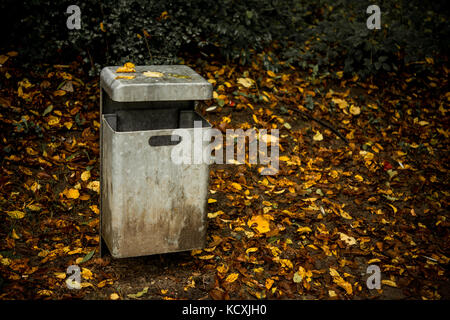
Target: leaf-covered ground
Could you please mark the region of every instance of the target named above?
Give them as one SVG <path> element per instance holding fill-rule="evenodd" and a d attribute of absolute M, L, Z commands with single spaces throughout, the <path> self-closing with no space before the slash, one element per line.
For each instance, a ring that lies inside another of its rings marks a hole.
<path fill-rule="evenodd" d="M 39 71 L 29 72 L 15 64 L 15 51 L 1 55 L 0 82 L 0 139 L 1 143 L 0 206 L 0 299 L 55 299 L 74 298 L 97 299 L 353 299 L 450 299 L 448 279 L 449 248 L 448 135 L 448 68 L 436 65 L 431 75 L 393 74 L 375 84 L 355 78 L 343 80 L 341 72 L 325 78 L 314 78 L 288 67 L 281 73 L 266 72 L 259 60 L 247 68 L 198 61 L 190 65 L 214 85 L 214 100 L 198 106 L 198 111 L 217 128 L 280 128 L 280 169 L 277 175 L 263 176 L 258 173 L 259 165 L 212 165 L 210 172 L 207 244 L 205 250 L 124 259 L 100 258 L 98 254 L 99 192 L 99 98 L 98 79 L 87 79 L 77 64 L 41 66 Z M 74 263 L 81 267 L 83 279 L 80 290 L 68 290 L 66 268 Z M 382 289 L 367 289 L 368 265 L 379 265 L 382 275 Z M 344 136 L 348 143 L 337 136 L 336 132 Z M 418 62 L 432 64 L 432 60 Z"/>

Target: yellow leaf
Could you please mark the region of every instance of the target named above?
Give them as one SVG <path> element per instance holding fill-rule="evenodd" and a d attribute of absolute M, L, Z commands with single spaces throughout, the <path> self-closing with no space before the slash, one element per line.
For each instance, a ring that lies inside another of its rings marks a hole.
<path fill-rule="evenodd" d="M 96 214 L 99 214 L 99 209 L 97 205 L 92 205 L 88 207 Z"/>
<path fill-rule="evenodd" d="M 36 293 L 39 295 L 51 296 L 54 293 L 50 290 L 40 290 Z"/>
<path fill-rule="evenodd" d="M 340 240 L 345 242 L 347 244 L 351 246 L 352 245 L 356 244 L 358 242 L 355 239 L 355 238 L 348 236 L 346 234 L 339 232 L 340 238 Z"/>
<path fill-rule="evenodd" d="M 241 189 L 242 191 L 242 186 L 239 184 L 234 182 L 231 184 L 233 188 L 240 191 Z"/>
<path fill-rule="evenodd" d="M 353 219 L 352 218 L 348 213 L 341 209 L 340 210 L 340 214 L 343 218 L 351 220 L 349 219 Z"/>
<path fill-rule="evenodd" d="M 81 288 L 92 287 L 93 287 L 93 284 L 92 284 L 88 282 L 85 282 L 81 283 Z"/>
<path fill-rule="evenodd" d="M 351 104 L 350 110 L 349 110 L 352 115 L 359 115 L 361 111 L 359 107 L 352 105 Z"/>
<path fill-rule="evenodd" d="M 312 229 L 306 226 L 304 227 L 299 227 L 297 230 L 297 232 L 303 233 L 307 233 L 312 232 Z"/>
<path fill-rule="evenodd" d="M 335 269 L 330 267 L 329 269 L 330 273 L 330 274 L 333 278 L 333 282 L 344 289 L 349 295 L 352 294 L 352 287 L 350 283 L 345 281 L 339 274 Z"/>
<path fill-rule="evenodd" d="M 209 198 L 208 201 L 208 203 L 214 203 L 218 201 L 215 199 Z"/>
<path fill-rule="evenodd" d="M 360 182 L 362 182 L 364 180 L 362 176 L 360 175 L 355 175 L 355 179 L 359 181 Z"/>
<path fill-rule="evenodd" d="M 366 263 L 369 265 L 375 263 L 382 261 L 381 260 L 377 258 L 375 258 L 370 260 Z"/>
<path fill-rule="evenodd" d="M 253 84 L 254 81 L 252 79 L 248 78 L 238 78 L 237 81 L 237 83 L 247 88 L 250 88 Z"/>
<path fill-rule="evenodd" d="M 275 281 L 269 278 L 267 278 L 265 282 L 265 286 L 268 291 L 272 286 L 274 282 Z"/>
<path fill-rule="evenodd" d="M 65 279 L 66 277 L 66 273 L 61 272 L 61 273 L 54 272 L 56 273 L 54 273 L 56 277 L 56 278 L 61 279 Z"/>
<path fill-rule="evenodd" d="M 103 287 L 107 284 L 107 280 L 102 280 L 104 281 L 99 282 L 97 285 L 98 288 L 102 288 Z"/>
<path fill-rule="evenodd" d="M 110 295 L 110 299 L 113 300 L 118 300 L 119 299 L 119 295 L 117 293 L 113 293 Z"/>
<path fill-rule="evenodd" d="M 348 104 L 345 100 L 338 98 L 332 98 L 332 101 L 340 107 L 338 108 L 345 109 L 348 105 Z"/>
<path fill-rule="evenodd" d="M 268 69 L 267 74 L 271 77 L 276 77 L 276 75 L 273 71 L 269 70 Z"/>
<path fill-rule="evenodd" d="M 240 275 L 237 273 L 232 273 L 230 274 L 229 274 L 225 280 L 225 282 L 230 283 L 234 282 L 238 277 Z"/>
<path fill-rule="evenodd" d="M 284 267 L 289 268 L 289 269 L 293 269 L 293 263 L 288 259 L 279 259 L 278 262 L 280 262 L 283 268 Z"/>
<path fill-rule="evenodd" d="M 3 65 L 9 58 L 9 57 L 4 55 L 0 55 L 0 65 Z"/>
<path fill-rule="evenodd" d="M 129 62 L 126 62 L 123 67 L 119 67 L 116 71 L 118 73 L 126 73 L 135 72 L 135 65 L 133 63 Z"/>
<path fill-rule="evenodd" d="M 66 91 L 62 90 L 57 90 L 52 94 L 55 96 L 62 96 L 66 94 Z"/>
<path fill-rule="evenodd" d="M 258 251 L 258 248 L 254 247 L 250 248 L 249 247 L 246 251 L 247 256 L 249 253 L 250 253 Z"/>
<path fill-rule="evenodd" d="M 394 281 L 390 280 L 383 280 L 381 281 L 383 285 L 384 284 L 392 287 L 397 287 L 397 285 Z"/>
<path fill-rule="evenodd" d="M 77 254 L 82 252 L 82 248 L 78 248 L 74 250 L 68 252 L 68 256 L 69 255 Z"/>
<path fill-rule="evenodd" d="M 99 181 L 91 181 L 91 183 L 90 181 L 86 187 L 91 190 L 95 192 L 99 193 L 100 188 L 100 184 Z"/>
<path fill-rule="evenodd" d="M 217 271 L 220 273 L 225 274 L 227 272 L 228 272 L 229 267 L 223 264 L 221 264 L 221 265 L 217 267 Z"/>
<path fill-rule="evenodd" d="M 208 218 L 212 218 L 211 219 L 216 217 L 222 214 L 224 214 L 224 212 L 220 210 L 221 211 L 218 211 L 213 213 L 209 213 L 207 214 Z"/>
<path fill-rule="evenodd" d="M 73 124 L 74 123 L 70 121 L 68 122 L 64 122 L 64 126 L 69 130 L 72 128 Z"/>
<path fill-rule="evenodd" d="M 90 171 L 84 171 L 81 175 L 81 180 L 84 181 L 88 181 L 91 175 Z"/>
<path fill-rule="evenodd" d="M 93 278 L 92 276 L 93 276 L 92 272 L 88 269 L 86 268 L 82 268 L 82 270 L 81 274 L 83 278 L 84 279 L 85 279 L 89 280 Z"/>
<path fill-rule="evenodd" d="M 66 194 L 66 197 L 70 199 L 77 199 L 79 196 L 80 195 L 78 190 L 73 188 L 72 188 L 68 190 Z"/>
<path fill-rule="evenodd" d="M 269 220 L 265 217 L 268 215 L 256 215 L 249 219 L 248 223 L 247 223 L 249 227 L 254 227 L 261 233 L 265 233 L 270 231 Z"/>
<path fill-rule="evenodd" d="M 50 116 L 49 118 L 48 125 L 53 126 L 59 124 L 60 120 L 60 118 L 55 116 Z"/>
<path fill-rule="evenodd" d="M 143 290 L 135 294 L 128 294 L 127 297 L 132 298 L 138 298 L 142 296 L 148 292 L 149 287 L 145 287 L 144 289 L 143 287 Z"/>
<path fill-rule="evenodd" d="M 163 11 L 165 12 L 162 12 L 159 18 L 164 20 L 168 18 L 169 18 L 168 12 L 167 11 Z"/>
<path fill-rule="evenodd" d="M 391 204 L 387 204 L 393 209 L 395 215 L 396 211 L 397 213 L 397 208 Z"/>
<path fill-rule="evenodd" d="M 202 260 L 208 260 L 214 258 L 215 255 L 205 255 L 197 257 Z"/>
<path fill-rule="evenodd" d="M 136 76 L 118 76 L 113 79 L 120 80 L 118 79 L 130 80 L 134 80 L 132 79 L 136 78 Z"/>
<path fill-rule="evenodd" d="M 5 211 L 11 218 L 16 219 L 22 219 L 25 215 L 25 213 L 21 211 L 13 210 L 15 211 Z"/>
<path fill-rule="evenodd" d="M 126 76 L 122 75 L 120 76 L 116 76 L 115 79 L 120 79 L 131 80 L 135 78 L 135 76 Z"/>
<path fill-rule="evenodd" d="M 102 32 L 106 32 L 106 30 L 104 26 L 103 22 L 100 23 L 100 28 Z"/>
<path fill-rule="evenodd" d="M 323 135 L 318 131 L 317 131 L 313 138 L 314 141 L 322 141 L 323 139 Z"/>
<path fill-rule="evenodd" d="M 14 228 L 11 233 L 11 236 L 12 238 L 18 240 L 16 239 L 20 239 L 20 238 L 17 234 Z"/>
<path fill-rule="evenodd" d="M 148 72 L 143 72 L 143 75 L 147 77 L 152 77 L 156 78 L 163 77 L 164 75 L 164 74 L 160 72 L 146 71 Z"/>
<path fill-rule="evenodd" d="M 343 71 L 340 71 L 336 72 L 337 77 L 340 79 L 343 77 Z"/>

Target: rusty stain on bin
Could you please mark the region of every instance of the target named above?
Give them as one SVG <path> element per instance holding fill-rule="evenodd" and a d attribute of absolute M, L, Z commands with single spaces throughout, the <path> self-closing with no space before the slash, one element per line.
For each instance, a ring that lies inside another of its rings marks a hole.
<path fill-rule="evenodd" d="M 175 145 L 150 145 L 149 140 L 155 136 L 171 135 L 173 131 L 181 126 L 190 132 L 192 138 L 194 129 L 193 121 L 202 121 L 202 130 L 210 130 L 210 124 L 194 111 L 194 99 L 200 100 L 212 97 L 212 86 L 187 66 L 148 66 L 136 67 L 136 71 L 146 70 L 184 74 L 190 78 L 159 79 L 158 85 L 145 79 L 142 83 L 134 82 L 143 92 L 144 98 L 136 96 L 139 90 L 130 89 L 134 94 L 127 96 L 125 88 L 120 95 L 114 95 L 114 88 L 122 87 L 114 84 L 116 80 L 112 81 L 116 67 L 105 68 L 101 74 L 101 221 L 101 236 L 113 257 L 119 258 L 189 250 L 204 247 L 206 238 L 206 203 L 209 173 L 208 164 L 176 164 L 171 161 L 171 151 Z M 147 104 L 144 99 L 166 98 L 170 92 L 172 101 L 160 101 L 150 100 Z M 111 97 L 128 97 L 134 101 L 114 101 Z M 166 90 L 165 93 L 155 94 L 151 90 Z M 203 148 L 209 143 L 203 141 Z M 194 143 L 192 139 L 191 151 Z"/>

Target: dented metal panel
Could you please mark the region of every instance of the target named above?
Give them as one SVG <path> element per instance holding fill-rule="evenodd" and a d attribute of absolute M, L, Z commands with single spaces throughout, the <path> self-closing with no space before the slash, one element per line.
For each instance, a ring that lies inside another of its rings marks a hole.
<path fill-rule="evenodd" d="M 102 155 L 101 234 L 113 257 L 119 258 L 188 250 L 204 247 L 206 230 L 205 213 L 209 173 L 207 164 L 176 164 L 171 161 L 171 153 L 175 145 L 150 146 L 149 141 L 152 136 L 172 135 L 173 129 L 124 131 L 118 131 L 119 121 L 117 114 L 102 115 L 101 132 Z M 183 111 L 182 122 L 187 126 L 186 119 L 194 117 Z M 200 130 L 209 130 L 209 124 L 203 120 L 206 125 Z M 194 129 L 189 128 L 192 138 Z M 203 142 L 204 148 L 208 142 Z"/>

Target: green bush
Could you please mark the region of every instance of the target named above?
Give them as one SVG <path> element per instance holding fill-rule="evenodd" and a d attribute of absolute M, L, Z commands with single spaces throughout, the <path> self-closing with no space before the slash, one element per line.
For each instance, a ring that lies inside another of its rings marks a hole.
<path fill-rule="evenodd" d="M 381 30 L 369 30 L 365 24 L 369 15 L 366 11 L 369 1 L 323 1 L 323 12 L 318 16 L 319 21 L 303 31 L 298 56 L 286 56 L 304 68 L 315 67 L 326 71 L 330 69 L 341 70 L 348 74 L 356 73 L 363 77 L 376 74 L 382 71 L 397 71 L 411 62 L 420 60 L 440 53 L 447 54 L 449 46 L 449 26 L 447 20 L 448 12 L 445 11 L 445 1 L 438 1 L 426 3 L 422 1 L 384 1 L 379 3 L 381 11 Z"/>
<path fill-rule="evenodd" d="M 261 52 L 275 41 L 278 45 L 276 50 L 271 49 L 271 59 L 264 55 L 264 66 L 275 71 L 279 66 L 277 61 L 282 60 L 310 71 L 315 75 L 335 71 L 344 71 L 349 75 L 356 73 L 363 77 L 386 71 L 399 70 L 412 61 L 417 61 L 436 54 L 447 55 L 449 31 L 445 1 L 441 0 L 429 2 L 415 0 L 398 2 L 393 0 L 380 1 L 382 30 L 368 30 L 366 26 L 368 1 L 352 0 L 250 0 L 246 1 L 228 0 L 219 1 L 201 0 L 169 0 L 165 1 L 143 0 L 102 2 L 95 0 L 86 0 L 78 4 L 81 10 L 81 30 L 68 30 L 66 26 L 66 8 L 77 1 L 26 0 L 19 8 L 14 0 L 3 0 L 0 4 L 2 30 L 6 30 L 2 44 L 2 50 L 18 50 L 24 64 L 36 65 L 43 62 L 66 63 L 77 59 L 90 69 L 92 75 L 97 74 L 100 67 L 132 61 L 137 64 L 178 63 L 181 56 L 209 55 L 214 52 L 215 58 L 243 64 L 249 63 L 257 53 Z"/>
<path fill-rule="evenodd" d="M 231 0 L 215 1 L 202 0 L 196 1 L 175 0 L 165 1 L 145 0 L 101 2 L 90 0 L 78 4 L 81 10 L 81 30 L 68 30 L 66 26 L 66 8 L 75 1 L 61 1 L 56 4 L 51 1 L 25 1 L 21 9 L 15 8 L 13 0 L 7 0 L 0 5 L 0 11 L 13 13 L 4 17 L 10 20 L 15 17 L 15 23 L 8 23 L 9 34 L 3 46 L 18 47 L 26 61 L 33 63 L 47 59 L 69 59 L 78 56 L 93 69 L 106 64 L 120 64 L 126 61 L 132 61 L 137 64 L 156 64 L 177 62 L 180 55 L 186 51 L 193 53 L 205 51 L 207 53 L 216 52 L 228 60 L 236 60 L 244 64 L 248 62 L 252 50 L 258 51 L 269 45 L 274 38 L 278 38 L 288 30 L 294 30 L 299 21 L 295 20 L 295 0 L 260 0 L 238 1 Z"/>

